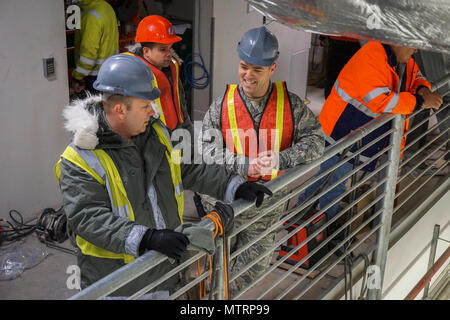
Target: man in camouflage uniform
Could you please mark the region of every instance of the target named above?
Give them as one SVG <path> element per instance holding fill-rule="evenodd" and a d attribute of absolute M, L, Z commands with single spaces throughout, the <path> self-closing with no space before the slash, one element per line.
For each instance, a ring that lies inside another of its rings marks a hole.
<path fill-rule="evenodd" d="M 244 178 L 250 180 L 269 180 L 277 176 L 283 170 L 315 160 L 323 154 L 324 142 L 320 124 L 317 118 L 298 96 L 288 91 L 284 82 L 272 82 L 270 78 L 277 67 L 275 62 L 278 57 L 278 42 L 275 36 L 264 27 L 249 30 L 243 37 L 237 48 L 240 59 L 238 74 L 239 78 L 239 85 L 228 85 L 225 95 L 217 97 L 210 107 L 203 120 L 202 133 L 202 152 L 204 161 L 214 161 L 231 169 Z M 279 220 L 283 212 L 284 204 L 268 211 L 267 208 L 287 194 L 286 187 L 272 196 L 270 200 L 260 207 L 251 208 L 235 218 L 235 230 L 258 216 L 258 220 L 251 223 L 244 231 L 240 232 L 232 239 L 231 252 L 235 251 L 248 243 Z M 231 277 L 257 258 L 262 257 L 274 243 L 275 231 L 265 236 L 230 262 Z M 230 284 L 230 294 L 232 298 L 261 274 L 270 264 L 272 254 L 267 254 L 264 258 L 250 268 Z M 215 200 L 206 196 L 201 196 L 206 210 L 211 208 Z"/>

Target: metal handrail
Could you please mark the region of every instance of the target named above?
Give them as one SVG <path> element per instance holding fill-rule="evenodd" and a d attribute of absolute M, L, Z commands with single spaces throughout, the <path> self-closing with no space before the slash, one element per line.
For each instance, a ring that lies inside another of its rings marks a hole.
<path fill-rule="evenodd" d="M 430 282 L 432 278 L 448 259 L 450 256 L 450 245 L 445 251 L 419 281 L 415 286 L 408 294 L 404 299 L 405 300 L 414 300 L 414 299 L 426 285 Z"/>
<path fill-rule="evenodd" d="M 286 170 L 282 175 L 264 184 L 274 193 L 279 192 L 300 178 L 311 172 L 323 162 L 349 148 L 373 131 L 387 123 L 392 122 L 392 129 L 372 143 L 374 143 L 390 134 L 391 143 L 369 161 L 372 161 L 387 151 L 389 159 L 363 181 L 349 189 L 340 198 L 335 200 L 301 224 L 304 226 L 354 190 L 365 181 L 384 170 L 388 173 L 379 183 L 368 192 L 382 188 L 383 193 L 379 195 L 363 210 L 368 210 L 372 206 L 381 202 L 383 204 L 369 220 L 365 221 L 342 242 L 344 243 L 370 222 L 374 221 L 376 225 L 364 239 L 376 233 L 377 239 L 376 250 L 372 255 L 374 264 L 378 265 L 383 275 L 385 268 L 392 216 L 399 206 L 394 209 L 398 171 L 401 166 L 399 164 L 403 125 L 403 117 L 399 115 L 383 114 L 326 148 L 322 157 L 309 163 Z M 167 256 L 155 251 L 149 251 L 143 255 L 76 294 L 69 299 L 101 299 L 146 272 L 167 260 Z M 269 205 L 267 211 L 289 200 L 315 182 L 330 173 L 341 164 L 362 153 L 364 149 L 359 149 L 318 177 L 311 179 L 290 194 L 283 197 L 276 203 Z M 192 262 L 205 256 L 205 253 L 198 253 L 172 270 L 161 278 L 138 291 L 131 298 L 135 298 L 152 289 L 176 273 L 188 267 Z M 218 266 L 215 274 L 217 286 L 211 289 L 217 299 L 224 299 L 224 290 L 223 286 L 225 273 L 223 255 L 219 254 L 216 262 Z M 279 222 L 278 226 L 293 217 L 327 192 L 323 190 L 305 203 L 287 212 Z M 334 218 L 328 222 L 291 251 L 295 251 L 349 210 L 359 201 L 360 197 L 350 204 Z M 240 199 L 231 204 L 237 217 L 253 206 L 253 203 Z M 295 232 L 290 232 L 277 242 L 258 259 L 270 254 L 283 241 L 289 238 Z M 203 219 L 197 225 L 211 230 L 215 230 L 215 224 L 209 219 Z M 181 290 L 185 291 L 193 287 L 208 276 L 203 273 L 195 281 L 185 285 Z M 361 211 L 349 220 L 334 233 L 338 234 L 365 212 Z M 381 288 L 369 290 L 369 299 L 381 299 Z M 292 271 L 322 247 L 318 246 L 294 266 L 287 273 Z M 358 172 L 365 165 L 359 165 L 339 181 L 345 180 Z M 318 265 L 332 255 L 340 246 L 336 247 L 319 260 Z M 267 272 L 258 279 L 236 297 L 253 288 L 267 273 Z M 294 288 L 296 284 L 306 278 L 313 270 L 309 270 L 306 274 L 292 284 L 289 288 Z M 261 234 L 258 239 L 277 229 L 276 224 Z M 450 80 L 450 74 L 445 80 L 437 83 L 432 89 L 437 88 Z M 173 294 L 169 298 L 174 299 L 181 295 L 182 291 Z M 246 226 L 233 231 L 231 237 L 240 232 Z M 325 270 L 329 270 L 340 262 L 340 258 Z M 362 240 L 348 248 L 350 249 L 359 246 Z M 231 255 L 231 259 L 239 254 L 243 249 Z M 275 263 L 269 270 L 273 270 L 280 264 Z M 324 275 L 320 275 L 314 282 L 315 284 Z M 273 287 L 286 277 L 282 276 Z M 278 296 L 283 298 L 289 290 Z M 233 275 L 230 280 L 234 280 L 239 275 Z M 297 298 L 303 295 L 306 291 L 297 295 Z M 327 190 L 334 187 L 330 186 Z"/>
<path fill-rule="evenodd" d="M 68 299 L 74 300 L 81 299 L 101 299 L 151 269 L 167 260 L 167 256 L 155 251 L 150 251 L 103 278 Z M 270 181 L 265 184 L 273 193 L 277 192 L 306 174 L 325 161 L 329 158 L 341 152 L 374 130 L 393 119 L 395 115 L 383 114 L 368 123 L 339 141 L 327 148 L 323 156 L 316 160 L 304 165 L 289 169 L 278 178 Z M 246 210 L 253 207 L 253 203 L 240 199 L 235 201 L 231 204 L 237 217 Z M 198 225 L 214 231 L 215 225 L 211 220 L 206 219 L 199 222 Z"/>

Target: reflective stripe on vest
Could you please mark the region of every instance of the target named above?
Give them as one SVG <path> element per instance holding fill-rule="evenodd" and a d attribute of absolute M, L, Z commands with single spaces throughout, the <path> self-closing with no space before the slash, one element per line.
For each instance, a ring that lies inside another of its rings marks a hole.
<path fill-rule="evenodd" d="M 150 63 L 145 59 L 139 56 L 129 52 L 123 53 L 124 54 L 133 55 L 139 58 L 149 66 L 154 76 L 153 85 L 161 91 L 161 96 L 154 100 L 158 107 L 160 115 L 160 119 L 166 126 L 172 130 L 176 128 L 179 123 L 182 124 L 184 121 L 184 116 L 181 107 L 181 103 L 179 91 L 179 66 L 176 59 L 172 58 L 169 66 L 170 68 L 172 79 L 172 86 L 164 73 Z"/>
<path fill-rule="evenodd" d="M 366 94 L 366 95 L 363 99 L 363 101 L 367 104 L 374 99 L 380 95 L 384 93 L 388 93 L 392 90 L 388 87 L 378 87 Z"/>
<path fill-rule="evenodd" d="M 376 113 L 360 102 L 356 99 L 353 98 L 342 89 L 339 85 L 339 81 L 337 80 L 336 79 L 334 86 L 335 89 L 340 98 L 346 102 L 352 105 L 360 111 L 364 113 L 366 115 L 373 118 L 377 117 L 379 114 Z"/>
<path fill-rule="evenodd" d="M 253 120 L 240 96 L 236 84 L 229 85 L 227 89 L 222 107 L 222 132 L 227 148 L 234 153 L 246 156 L 248 158 L 256 158 L 260 151 L 271 150 L 275 152 L 279 152 L 291 146 L 293 133 L 293 120 L 291 107 L 286 86 L 284 82 L 275 82 L 264 110 L 258 132 L 255 131 Z M 282 173 L 274 169 L 271 174 L 261 178 L 265 180 L 270 180 Z M 246 137 L 250 141 L 246 144 Z"/>
<path fill-rule="evenodd" d="M 284 104 L 284 99 L 283 84 L 279 82 L 276 82 L 275 84 L 277 92 L 277 98 L 276 121 L 276 129 L 275 133 L 276 133 L 274 146 L 273 151 L 276 152 L 280 152 L 281 142 L 283 130 L 283 126 Z M 271 179 L 273 179 L 278 175 L 278 171 L 272 168 L 272 172 Z"/>
<path fill-rule="evenodd" d="M 184 121 L 183 113 L 181 109 L 181 104 L 179 88 L 179 66 L 177 61 L 172 56 L 171 61 L 172 61 L 171 68 L 173 83 L 174 81 L 173 88 L 173 93 L 175 105 L 177 111 L 178 119 L 179 123 L 183 123 Z"/>
<path fill-rule="evenodd" d="M 184 208 L 184 191 L 182 182 L 180 162 L 181 158 L 180 154 L 180 150 L 173 150 L 169 134 L 165 128 L 161 126 L 156 122 L 151 125 L 155 130 L 161 143 L 166 146 L 167 150 L 165 154 L 169 164 L 171 173 L 172 181 L 174 188 L 174 193 L 178 208 L 178 212 L 181 223 L 183 223 L 182 219 Z"/>
<path fill-rule="evenodd" d="M 397 105 L 399 101 L 399 97 L 400 97 L 399 93 L 395 93 L 390 100 L 383 111 L 385 113 L 391 113 L 392 111 Z"/>
<path fill-rule="evenodd" d="M 106 186 L 111 203 L 111 207 L 114 214 L 123 217 L 127 217 L 134 222 L 134 215 L 133 210 L 128 198 L 120 176 L 114 163 L 107 153 L 101 149 L 91 150 L 80 149 L 74 146 L 68 146 L 60 157 L 64 158 L 78 166 L 87 172 L 101 184 Z M 117 259 L 123 259 L 126 264 L 135 258 L 131 255 L 115 253 L 102 248 L 98 247 L 77 235 L 76 240 L 77 245 L 83 254 L 102 258 Z M 55 167 L 55 175 L 58 181 L 60 177 L 60 169 L 59 165 L 61 160 L 59 160 Z"/>

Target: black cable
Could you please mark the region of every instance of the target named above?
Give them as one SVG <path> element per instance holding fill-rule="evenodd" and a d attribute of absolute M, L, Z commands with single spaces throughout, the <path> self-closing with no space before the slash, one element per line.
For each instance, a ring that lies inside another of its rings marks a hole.
<path fill-rule="evenodd" d="M 368 255 L 365 253 L 361 253 L 354 259 L 356 260 L 360 257 L 362 257 L 364 260 L 364 273 L 361 286 L 360 295 L 359 300 L 365 299 L 364 298 L 364 294 L 366 290 L 365 291 L 366 283 L 367 269 L 370 263 L 369 260 Z"/>
<path fill-rule="evenodd" d="M 352 267 L 353 261 L 351 256 L 353 252 L 347 253 L 347 251 L 351 245 L 353 238 L 343 244 L 344 252 L 345 255 L 344 260 L 344 264 L 346 275 L 345 273 L 346 286 L 347 284 L 347 271 L 348 273 L 348 282 L 350 293 L 350 300 L 353 300 Z M 356 204 L 351 209 L 346 212 L 344 224 L 345 224 L 354 216 L 356 209 Z M 351 178 L 351 184 L 350 189 L 358 183 L 357 175 L 356 171 Z M 353 171 L 359 163 L 360 156 L 361 155 L 357 154 L 354 159 L 353 166 Z M 349 224 L 344 230 L 344 239 L 347 238 L 350 232 L 351 224 Z M 351 203 L 355 200 L 356 196 L 356 189 L 354 189 L 350 195 L 349 203 Z M 358 140 L 356 144 L 358 151 L 362 146 L 362 140 Z M 346 295 L 346 301 L 347 299 L 347 293 Z"/>
<path fill-rule="evenodd" d="M 355 215 L 356 211 L 356 205 L 353 205 L 351 209 L 346 212 L 344 224 L 348 222 Z M 359 180 L 357 178 L 357 172 L 356 172 L 352 175 L 351 180 L 351 184 L 350 188 L 351 188 L 356 185 Z M 357 154 L 354 159 L 353 166 L 353 170 L 356 170 L 355 169 L 359 163 L 360 158 L 360 154 Z M 356 196 L 356 189 L 355 189 L 351 192 L 349 201 L 350 205 L 355 200 Z M 350 232 L 351 224 L 349 224 L 344 230 L 344 240 L 348 236 Z M 343 246 L 345 251 L 349 248 L 351 244 L 353 239 L 348 240 Z M 362 148 L 362 140 L 357 140 L 356 145 L 358 150 Z"/>
<path fill-rule="evenodd" d="M 339 264 L 343 263 L 344 269 L 344 286 L 345 300 L 348 300 L 348 291 L 350 291 L 350 300 L 353 300 L 352 275 L 353 258 L 351 256 L 347 255 L 346 255 Z"/>
<path fill-rule="evenodd" d="M 19 211 L 13 209 L 8 212 L 10 217 L 13 222 L 11 222 L 5 219 L 1 219 L 0 221 L 7 224 L 7 226 L 0 226 L 0 227 L 4 228 L 8 228 L 11 230 L 2 230 L 2 240 L 8 242 L 12 242 L 24 237 L 34 232 L 38 225 L 32 224 L 28 224 L 24 223 L 23 217 Z M 19 218 L 17 220 L 14 215 Z"/>
<path fill-rule="evenodd" d="M 199 218 L 203 218 L 206 214 L 204 207 L 201 201 L 201 196 L 196 192 L 194 192 L 194 194 L 193 198 L 194 202 L 197 212 Z"/>

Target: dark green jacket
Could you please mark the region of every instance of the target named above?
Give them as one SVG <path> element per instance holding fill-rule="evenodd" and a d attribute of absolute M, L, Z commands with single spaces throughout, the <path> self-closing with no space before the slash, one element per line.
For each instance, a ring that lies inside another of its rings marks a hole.
<path fill-rule="evenodd" d="M 150 123 L 145 132 L 135 137 L 131 141 L 127 141 L 111 129 L 105 118 L 100 97 L 92 97 L 65 108 L 64 113 L 66 128 L 74 134 L 72 143 L 82 149 L 103 149 L 113 160 L 121 177 L 134 213 L 135 221 L 114 215 L 111 210 L 110 200 L 106 188 L 85 171 L 69 161 L 62 159 L 60 166 L 61 171 L 60 182 L 64 209 L 68 219 L 68 223 L 73 232 L 97 246 L 116 253 L 124 253 L 137 256 L 139 245 L 143 235 L 148 228 L 155 228 L 153 209 L 147 193 L 151 183 L 155 187 L 158 205 L 163 216 L 166 228 L 173 229 L 180 225 L 169 165 L 164 154 L 166 147 L 161 144 Z M 210 195 L 226 201 L 233 201 L 236 188 L 244 181 L 221 166 L 200 164 L 181 164 L 183 188 Z M 82 285 L 87 286 L 105 276 L 123 265 L 123 260 L 98 258 L 84 255 L 80 253 L 78 262 L 81 269 Z M 167 263 L 148 274 L 138 278 L 141 284 L 133 283 L 126 289 L 116 292 L 121 295 L 128 295 L 135 292 L 145 281 L 158 277 L 172 267 Z"/>

